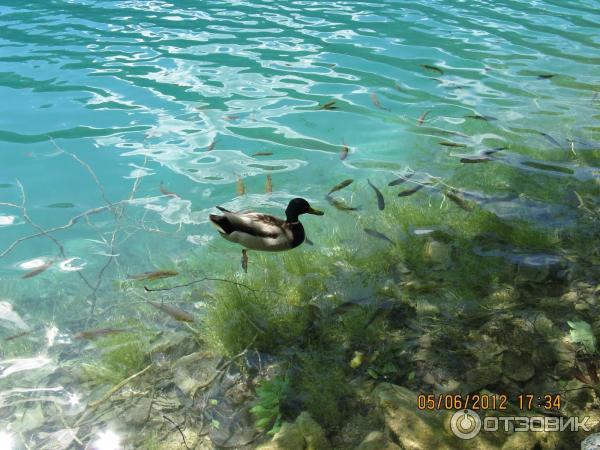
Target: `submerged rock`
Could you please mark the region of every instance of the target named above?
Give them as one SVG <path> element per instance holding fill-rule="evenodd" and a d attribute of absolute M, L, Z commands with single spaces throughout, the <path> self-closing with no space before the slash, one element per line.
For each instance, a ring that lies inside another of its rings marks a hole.
<path fill-rule="evenodd" d="M 448 411 L 438 410 L 420 410 L 416 408 L 418 394 L 403 387 L 382 382 L 373 392 L 374 400 L 384 419 L 387 431 L 391 434 L 404 450 L 447 450 L 468 449 L 482 450 L 490 448 L 490 443 L 483 440 L 480 435 L 468 441 L 464 441 L 453 435 L 449 429 L 450 418 L 452 414 Z"/>
<path fill-rule="evenodd" d="M 215 356 L 208 352 L 197 352 L 183 357 L 176 361 L 173 367 L 173 381 L 182 392 L 188 397 L 193 398 L 198 389 L 205 386 L 214 376 L 221 358 Z"/>
<path fill-rule="evenodd" d="M 534 366 L 531 363 L 531 357 L 517 353 L 518 352 L 508 351 L 503 354 L 502 363 L 502 368 L 505 376 L 515 381 L 521 382 L 526 381 L 533 377 L 535 370 Z"/>
<path fill-rule="evenodd" d="M 386 437 L 384 433 L 375 431 L 368 434 L 367 436 L 355 450 L 401 450 L 401 448 L 396 444 L 392 442 Z"/>
<path fill-rule="evenodd" d="M 516 449 L 523 450 L 552 450 L 565 447 L 558 447 L 559 433 L 553 432 L 543 432 L 537 431 L 535 432 L 524 432 L 512 433 L 501 448 L 501 450 L 512 450 Z"/>
<path fill-rule="evenodd" d="M 467 386 L 466 390 L 471 391 L 475 391 L 485 387 L 495 385 L 500 379 L 502 374 L 502 370 L 499 364 L 490 364 L 488 365 L 475 367 L 466 373 L 466 380 Z"/>
<path fill-rule="evenodd" d="M 327 439 L 323 430 L 312 418 L 308 412 L 302 412 L 298 417 L 294 423 L 284 422 L 280 430 L 274 437 L 272 441 L 258 447 L 258 450 L 330 450 L 331 446 Z"/>
<path fill-rule="evenodd" d="M 272 441 L 258 447 L 258 450 L 305 450 L 305 442 L 301 430 L 293 424 L 284 421 L 280 430 L 275 436 Z"/>

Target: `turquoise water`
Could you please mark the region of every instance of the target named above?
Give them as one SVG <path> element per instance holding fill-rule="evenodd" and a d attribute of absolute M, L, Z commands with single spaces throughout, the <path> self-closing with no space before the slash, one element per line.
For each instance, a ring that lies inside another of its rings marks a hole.
<path fill-rule="evenodd" d="M 130 276 L 153 270 L 177 269 L 187 281 L 202 275 L 240 274 L 239 248 L 222 241 L 207 220 L 217 204 L 232 210 L 257 209 L 280 215 L 291 197 L 304 197 L 327 214 L 303 219 L 308 236 L 318 246 L 327 246 L 327 238 L 341 228 L 352 229 L 364 240 L 355 217 L 372 218 L 378 210 L 367 178 L 384 191 L 388 205 L 416 200 L 438 209 L 442 193 L 427 189 L 405 198 L 395 196 L 403 187 L 383 188 L 403 173 L 417 172 L 416 180 L 450 180 L 487 210 L 506 220 L 525 217 L 542 227 L 570 226 L 579 220 L 575 196 L 547 198 L 546 187 L 598 181 L 598 156 L 600 88 L 600 1 L 393 1 L 371 2 L 258 1 L 238 2 L 212 1 L 57 1 L 0 2 L 0 223 L 0 298 L 11 304 L 29 328 L 56 326 L 56 338 L 28 342 L 45 356 L 56 339 L 69 344 L 74 334 L 128 310 L 134 320 L 141 320 L 135 308 L 145 297 L 127 297 L 117 287 Z M 339 195 L 346 203 L 362 207 L 355 215 L 335 209 L 324 197 L 331 187 L 349 177 L 356 181 Z M 459 159 L 504 146 L 485 164 L 461 163 Z M 4 338 L 25 329 L 5 319 Z M 8 412 L 0 417 L 9 431 L 18 429 Z M 245 195 L 236 195 L 237 178 L 244 180 Z M 192 274 L 184 274 L 189 257 L 196 258 Z M 265 192 L 266 174 L 272 176 L 272 193 Z M 4 370 L 15 355 L 1 354 Z M 496 177 L 483 183 L 483 167 Z M 335 99 L 336 110 L 318 108 Z M 42 370 L 46 363 L 38 361 L 28 371 Z M 339 158 L 344 144 L 350 149 L 347 157 Z M 38 431 L 24 426 L 24 436 Z"/>

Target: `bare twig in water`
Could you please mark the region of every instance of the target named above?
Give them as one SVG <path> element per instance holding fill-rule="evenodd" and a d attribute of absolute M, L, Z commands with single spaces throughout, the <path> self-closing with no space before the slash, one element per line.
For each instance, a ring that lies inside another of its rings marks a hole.
<path fill-rule="evenodd" d="M 27 444 L 26 439 L 24 435 L 21 431 L 19 431 L 19 435 L 21 439 L 22 444 L 25 446 L 26 450 L 31 450 L 31 447 Z"/>
<path fill-rule="evenodd" d="M 244 350 L 236 355 L 230 358 L 224 365 L 220 367 L 210 379 L 206 382 L 200 385 L 195 387 L 193 391 L 190 394 L 191 398 L 194 399 L 198 391 L 203 389 L 211 385 L 220 375 L 224 374 L 231 364 L 236 360 L 247 353 L 248 349 L 253 345 L 258 335 L 255 335 L 252 340 Z"/>
<path fill-rule="evenodd" d="M 39 231 L 43 235 L 47 237 L 55 243 L 58 247 L 60 252 L 63 257 L 65 256 L 64 248 L 57 239 L 50 235 L 45 232 L 40 226 L 33 222 L 28 213 L 25 205 L 26 203 L 26 195 L 22 183 L 17 178 L 16 182 L 20 190 L 21 196 L 21 204 L 20 208 L 22 213 L 23 218 L 33 227 Z"/>
<path fill-rule="evenodd" d="M 48 135 L 48 137 L 51 142 L 56 149 L 61 152 L 68 155 L 78 162 L 81 165 L 89 172 L 100 191 L 104 201 L 109 207 L 113 208 L 113 203 L 108 200 L 104 189 L 99 180 L 97 176 L 89 164 L 88 164 L 82 160 L 76 155 L 63 149 L 56 143 L 52 137 Z"/>
<path fill-rule="evenodd" d="M 107 206 L 103 206 L 105 207 L 100 207 L 91 209 L 77 215 L 72 218 L 64 225 L 45 230 L 41 230 L 40 232 L 19 238 L 16 240 L 3 251 L 0 254 L 0 258 L 4 257 L 9 253 L 19 244 L 27 240 L 42 236 L 46 236 L 54 232 L 67 229 L 76 224 L 78 220 L 84 217 L 101 212 L 110 208 Z M 21 205 L 16 207 L 21 208 Z"/>
<path fill-rule="evenodd" d="M 167 416 L 163 414 L 162 417 L 164 418 L 176 427 L 176 428 L 179 432 L 182 438 L 183 442 L 185 446 L 188 450 L 191 450 L 189 446 L 188 446 L 184 435 L 179 425 L 172 420 Z"/>
<path fill-rule="evenodd" d="M 95 411 L 99 406 L 110 398 L 114 394 L 134 379 L 148 371 L 153 365 L 153 362 L 146 367 L 140 371 L 123 380 L 116 385 L 112 388 L 103 396 L 99 399 L 89 404 L 86 410 L 80 418 L 75 424 L 74 427 L 79 426 L 87 416 Z"/>
<path fill-rule="evenodd" d="M 125 206 L 122 206 L 115 214 L 115 227 L 112 233 L 109 245 L 110 253 L 105 264 L 103 266 L 98 274 L 96 284 L 93 288 L 91 296 L 92 296 L 92 302 L 89 316 L 86 322 L 86 328 L 93 318 L 97 301 L 96 293 L 100 286 L 103 274 L 115 258 L 115 241 L 117 233 L 119 230 L 119 222 L 125 211 Z M 131 190 L 128 202 L 130 202 L 134 197 L 140 182 L 141 177 L 137 176 Z M 143 166 L 144 168 L 147 162 L 147 157 L 145 157 Z"/>
<path fill-rule="evenodd" d="M 67 424 L 63 414 L 62 415 L 62 410 L 57 404 L 53 402 L 54 407 L 59 418 L 65 429 L 69 429 L 73 431 L 73 440 L 75 440 L 82 448 L 86 446 L 83 443 L 77 436 L 75 429 L 72 428 Z"/>
<path fill-rule="evenodd" d="M 149 292 L 166 291 L 178 288 L 186 287 L 205 281 L 218 281 L 227 283 L 242 287 L 249 290 L 253 292 L 265 291 L 274 293 L 278 295 L 283 295 L 277 291 L 265 290 L 259 290 L 252 288 L 246 284 L 240 283 L 230 280 L 225 279 L 208 277 L 205 277 L 200 279 L 192 281 L 188 283 L 161 288 L 151 288 L 144 286 L 145 291 Z"/>
<path fill-rule="evenodd" d="M 33 227 L 38 230 L 40 234 L 48 238 L 57 246 L 62 257 L 66 259 L 66 256 L 63 245 L 55 238 L 49 234 L 41 227 L 34 222 L 30 217 L 27 211 L 26 204 L 26 196 L 24 188 L 21 182 L 17 179 L 16 181 L 19 187 L 21 195 L 21 205 L 20 207 L 23 218 Z M 87 286 L 91 288 L 91 284 L 87 279 L 81 272 L 77 271 L 78 275 Z"/>

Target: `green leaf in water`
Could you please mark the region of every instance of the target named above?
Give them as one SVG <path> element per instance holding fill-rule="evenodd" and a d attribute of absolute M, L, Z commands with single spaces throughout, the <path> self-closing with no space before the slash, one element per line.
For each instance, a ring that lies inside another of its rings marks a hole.
<path fill-rule="evenodd" d="M 375 379 L 377 379 L 379 377 L 379 373 L 372 368 L 368 368 L 367 371 L 368 375 Z"/>
<path fill-rule="evenodd" d="M 595 348 L 596 340 L 591 328 L 590 324 L 584 321 L 566 321 L 571 328 L 570 334 L 571 340 L 575 343 L 581 343 L 584 347 L 589 353 L 595 353 Z"/>

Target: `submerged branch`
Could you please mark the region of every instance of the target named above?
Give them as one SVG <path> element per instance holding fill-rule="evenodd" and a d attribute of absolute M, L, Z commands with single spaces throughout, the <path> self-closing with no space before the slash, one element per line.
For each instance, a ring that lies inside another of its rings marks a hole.
<path fill-rule="evenodd" d="M 109 244 L 110 252 L 106 262 L 98 273 L 96 284 L 93 288 L 92 295 L 92 303 L 90 309 L 90 313 L 86 322 L 86 327 L 90 323 L 94 316 L 97 299 L 96 293 L 100 286 L 102 279 L 102 277 L 105 271 L 115 258 L 115 242 L 117 233 L 119 230 L 119 223 L 125 211 L 125 204 L 115 213 L 115 227 L 112 232 L 111 239 Z M 141 177 L 137 176 L 130 192 L 129 199 L 126 204 L 132 201 L 140 183 Z M 144 157 L 144 168 L 147 163 L 147 157 Z"/>
<path fill-rule="evenodd" d="M 61 148 L 54 140 L 51 136 L 47 136 L 55 148 L 59 151 L 70 156 L 86 169 L 89 172 L 100 191 L 103 199 L 108 206 L 112 208 L 114 204 L 108 200 L 104 189 L 97 176 L 94 171 L 89 164 L 82 160 L 76 155 Z"/>
<path fill-rule="evenodd" d="M 37 233 L 22 237 L 17 239 L 4 250 L 0 254 L 0 258 L 4 257 L 13 250 L 16 246 L 22 242 L 38 237 L 42 236 L 46 236 L 54 232 L 67 229 L 76 224 L 78 220 L 84 217 L 101 212 L 110 208 L 107 205 L 102 207 L 94 208 L 86 211 L 77 215 L 72 218 L 64 225 L 45 230 L 42 229 Z M 127 201 L 122 201 L 117 203 L 122 203 Z M 15 205 L 16 206 L 21 209 L 21 206 Z"/>
<path fill-rule="evenodd" d="M 206 382 L 198 386 L 196 386 L 190 394 L 191 398 L 194 399 L 198 391 L 203 389 L 211 385 L 220 375 L 224 374 L 231 364 L 237 360 L 237 359 L 246 354 L 249 349 L 254 343 L 256 340 L 258 335 L 255 335 L 252 340 L 244 350 L 236 355 L 232 357 L 222 366 L 216 370 L 215 374 Z"/>
<path fill-rule="evenodd" d="M 166 419 L 168 421 L 175 426 L 175 427 L 179 432 L 181 436 L 186 449 L 191 450 L 189 446 L 188 446 L 184 435 L 180 427 L 180 426 L 167 416 L 163 414 L 162 417 Z"/>
<path fill-rule="evenodd" d="M 99 399 L 89 404 L 88 408 L 80 418 L 75 424 L 74 427 L 79 426 L 88 415 L 92 413 L 102 404 L 123 387 L 134 379 L 148 371 L 153 365 L 151 362 L 147 367 L 123 380 L 116 385 L 112 388 L 103 396 Z"/>
<path fill-rule="evenodd" d="M 166 291 L 189 286 L 205 281 L 218 281 L 232 284 L 249 290 L 255 292 L 264 291 L 274 293 L 278 295 L 283 295 L 276 291 L 269 290 L 255 289 L 245 284 L 236 282 L 235 281 L 219 278 L 205 277 L 200 279 L 192 281 L 188 283 L 161 288 L 150 288 L 144 285 L 144 290 L 147 292 L 151 292 Z"/>
<path fill-rule="evenodd" d="M 56 238 L 52 236 L 45 230 L 40 226 L 33 221 L 28 214 L 26 207 L 26 196 L 24 188 L 21 182 L 17 179 L 16 181 L 19 187 L 21 195 L 21 205 L 20 207 L 23 218 L 33 227 L 38 230 L 40 234 L 48 238 L 57 246 L 62 257 L 66 259 L 66 254 L 63 246 Z M 88 287 L 92 288 L 91 284 L 87 279 L 81 272 L 77 271 L 78 275 L 81 279 Z"/>

